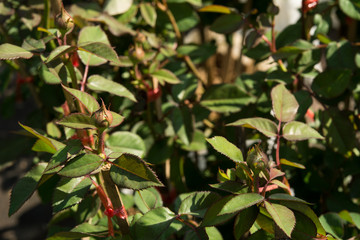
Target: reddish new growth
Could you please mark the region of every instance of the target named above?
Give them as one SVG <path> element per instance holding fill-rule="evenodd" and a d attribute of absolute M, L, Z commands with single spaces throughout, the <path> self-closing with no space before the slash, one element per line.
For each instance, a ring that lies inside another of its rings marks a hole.
<path fill-rule="evenodd" d="M 306 13 L 317 6 L 318 2 L 318 0 L 306 0 L 304 1 L 303 2 L 303 13 Z"/>
<path fill-rule="evenodd" d="M 75 67 L 79 67 L 80 63 L 79 57 L 76 51 L 74 51 L 71 57 L 72 65 Z"/>
<path fill-rule="evenodd" d="M 114 237 L 114 231 L 113 224 L 111 219 L 114 215 L 122 219 L 127 219 L 127 214 L 126 210 L 124 206 L 122 206 L 118 209 L 114 209 L 113 205 L 110 199 L 106 194 L 102 188 L 103 187 L 99 186 L 90 176 L 90 179 L 95 186 L 97 191 L 97 193 L 105 209 L 104 214 L 107 216 L 108 220 L 108 228 L 110 236 Z"/>

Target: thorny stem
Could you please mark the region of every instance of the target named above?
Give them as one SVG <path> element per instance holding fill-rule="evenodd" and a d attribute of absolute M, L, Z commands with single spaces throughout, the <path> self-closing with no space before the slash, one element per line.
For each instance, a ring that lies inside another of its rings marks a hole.
<path fill-rule="evenodd" d="M 104 189 L 106 194 L 112 202 L 114 209 L 121 209 L 123 208 L 123 204 L 119 189 L 118 188 L 114 183 L 110 177 L 110 173 L 109 169 L 104 169 L 99 173 L 100 183 Z M 128 220 L 127 218 L 123 219 L 116 215 L 116 219 L 119 226 L 122 234 L 127 234 L 129 231 L 129 225 Z"/>
<path fill-rule="evenodd" d="M 276 162 L 277 166 L 281 169 L 280 160 L 280 140 L 281 134 L 280 136 L 281 125 L 281 121 L 279 121 L 278 127 L 277 132 L 278 130 L 277 136 L 277 140 L 276 155 Z"/>
<path fill-rule="evenodd" d="M 87 79 L 87 77 L 89 69 L 89 61 L 88 61 L 85 67 L 83 78 L 81 84 L 81 91 L 85 91 L 85 86 Z"/>

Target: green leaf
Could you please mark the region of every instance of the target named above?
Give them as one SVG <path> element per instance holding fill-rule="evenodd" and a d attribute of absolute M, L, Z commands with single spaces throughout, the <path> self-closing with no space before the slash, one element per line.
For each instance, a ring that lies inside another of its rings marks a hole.
<path fill-rule="evenodd" d="M 298 103 L 293 95 L 286 89 L 284 84 L 280 84 L 278 85 L 272 89 L 271 94 L 273 110 L 277 119 L 282 122 L 287 122 L 291 121 L 295 119 L 295 116 L 299 107 Z"/>
<path fill-rule="evenodd" d="M 359 229 L 360 229 L 360 214 L 355 212 L 350 212 L 346 210 L 344 210 L 339 213 L 339 215 L 340 217 L 345 220 L 354 225 Z"/>
<path fill-rule="evenodd" d="M 354 19 L 359 20 L 360 20 L 360 6 L 359 1 L 355 0 L 339 0 L 339 6 L 342 11 L 347 15 Z"/>
<path fill-rule="evenodd" d="M 286 207 L 282 205 L 271 203 L 265 201 L 265 207 L 279 228 L 290 238 L 291 238 L 291 234 L 294 229 L 296 222 L 295 216 L 293 212 L 289 209 Z"/>
<path fill-rule="evenodd" d="M 289 201 L 297 202 L 306 204 L 310 204 L 309 203 L 301 199 L 290 195 L 285 193 L 276 193 L 271 195 L 267 198 L 270 200 L 274 200 Z"/>
<path fill-rule="evenodd" d="M 10 60 L 14 59 L 23 58 L 28 59 L 32 57 L 33 55 L 32 53 L 18 46 L 7 43 L 3 43 L 5 44 L 0 45 L 0 59 L 3 60 Z"/>
<path fill-rule="evenodd" d="M 96 100 L 96 99 L 89 94 L 85 92 L 75 89 L 67 87 L 63 85 L 62 86 L 63 88 L 73 96 L 81 103 L 83 104 L 90 114 L 98 110 L 100 107 L 99 103 Z"/>
<path fill-rule="evenodd" d="M 110 111 L 112 115 L 113 119 L 113 121 L 111 125 L 110 126 L 111 128 L 115 127 L 119 125 L 123 122 L 124 118 L 124 117 L 119 114 L 112 111 Z"/>
<path fill-rule="evenodd" d="M 202 97 L 200 104 L 205 107 L 212 111 L 224 113 L 229 112 L 237 112 L 241 110 L 244 106 L 253 102 L 254 102 L 254 98 L 249 95 L 241 89 L 235 84 L 221 84 L 217 85 L 213 85 L 209 87 Z"/>
<path fill-rule="evenodd" d="M 48 84 L 60 84 L 62 82 L 60 77 L 59 76 L 55 71 L 54 68 L 51 70 L 44 64 L 42 64 L 39 71 L 39 75 L 42 80 Z"/>
<path fill-rule="evenodd" d="M 314 80 L 311 86 L 312 90 L 317 94 L 320 96 L 328 99 L 337 97 L 341 95 L 347 88 L 351 80 L 352 75 L 352 71 L 348 69 L 329 69 L 317 75 Z"/>
<path fill-rule="evenodd" d="M 92 90 L 94 91 L 98 91 L 107 92 L 121 97 L 125 97 L 135 102 L 137 102 L 135 96 L 127 89 L 122 85 L 116 82 L 111 81 L 99 75 L 93 75 L 88 78 L 87 83 L 87 87 Z"/>
<path fill-rule="evenodd" d="M 46 49 L 44 41 L 42 39 L 38 40 L 31 38 L 27 39 L 26 38 L 23 42 L 22 47 L 23 48 L 28 51 L 37 52 L 42 52 Z"/>
<path fill-rule="evenodd" d="M 76 48 L 75 46 L 63 45 L 54 49 L 47 58 L 45 62 L 46 63 L 52 62 L 51 61 L 56 59 L 67 53 L 69 53 L 75 50 L 76 50 Z"/>
<path fill-rule="evenodd" d="M 229 201 L 234 197 L 231 195 L 229 195 L 212 204 L 205 214 L 201 226 L 213 226 L 221 224 L 227 221 L 237 214 L 237 212 L 236 211 L 229 214 L 220 215 L 219 213 L 221 210 L 223 205 Z"/>
<path fill-rule="evenodd" d="M 124 153 L 128 153 L 133 154 L 139 157 L 143 157 L 145 154 L 146 149 L 145 144 L 141 137 L 133 133 L 124 131 L 118 131 L 113 133 L 112 133 L 108 139 L 106 141 L 106 145 L 115 152 Z"/>
<path fill-rule="evenodd" d="M 82 143 L 78 140 L 69 140 L 71 141 L 67 142 L 67 145 L 61 148 L 53 154 L 53 155 L 49 161 L 49 162 L 45 170 L 45 172 L 56 167 L 57 167 L 63 163 L 72 155 L 79 153 L 79 151 L 83 148 Z"/>
<path fill-rule="evenodd" d="M 86 175 L 98 169 L 103 162 L 103 159 L 97 155 L 93 154 L 80 154 L 69 161 L 62 170 L 61 170 L 57 173 L 62 176 L 74 178 L 74 177 L 78 177 Z"/>
<path fill-rule="evenodd" d="M 302 122 L 293 121 L 286 123 L 283 127 L 282 132 L 284 138 L 290 141 L 294 141 L 305 140 L 313 138 L 320 139 L 324 139 L 317 131 L 306 124 Z"/>
<path fill-rule="evenodd" d="M 40 180 L 45 169 L 46 165 L 46 163 L 40 163 L 32 168 L 28 173 L 15 184 L 12 190 L 10 198 L 10 205 L 8 215 L 10 216 L 12 215 L 19 210 L 22 205 L 29 199 L 37 188 Z"/>
<path fill-rule="evenodd" d="M 196 192 L 191 194 L 182 201 L 179 209 L 178 214 L 184 215 L 187 214 L 203 218 L 207 209 L 211 206 L 213 202 L 219 200 L 220 196 L 217 194 L 213 192 Z"/>
<path fill-rule="evenodd" d="M 133 4 L 133 0 L 124 0 L 120 1 L 116 0 L 106 0 L 104 6 L 104 12 L 106 12 L 110 15 L 116 15 L 126 13 L 130 8 Z"/>
<path fill-rule="evenodd" d="M 145 189 L 137 191 L 136 192 L 134 196 L 134 201 L 136 205 L 143 214 L 144 214 L 150 210 L 155 208 L 160 207 L 164 204 L 163 203 L 160 193 L 154 188 L 147 188 L 149 189 Z"/>
<path fill-rule="evenodd" d="M 49 240 L 60 240 L 77 239 L 81 239 L 87 237 L 94 237 L 101 238 L 105 239 L 108 234 L 108 228 L 107 226 L 97 225 L 93 225 L 86 222 L 83 223 L 75 227 L 68 232 L 58 232 L 52 236 L 46 239 Z"/>
<path fill-rule="evenodd" d="M 181 106 L 179 107 L 173 107 L 172 109 L 170 118 L 176 135 L 183 144 L 189 146 L 192 141 L 194 134 L 194 123 L 191 114 L 190 110 L 185 106 Z"/>
<path fill-rule="evenodd" d="M 264 118 L 260 118 L 259 117 L 255 118 L 251 118 L 241 119 L 232 123 L 226 125 L 229 126 L 241 126 L 258 130 L 259 131 L 265 135 L 269 137 L 273 137 L 277 136 L 277 125 L 272 121 Z"/>
<path fill-rule="evenodd" d="M 317 233 L 317 229 L 315 225 L 310 218 L 298 212 L 294 212 L 296 220 L 296 224 L 294 229 L 292 233 L 292 239 L 311 240 L 316 239 Z"/>
<path fill-rule="evenodd" d="M 244 194 L 236 195 L 223 205 L 220 212 L 219 211 L 218 215 L 222 215 L 234 212 L 236 212 L 254 205 L 263 201 L 264 197 L 256 193 L 246 193 Z"/>
<path fill-rule="evenodd" d="M 166 2 L 173 3 L 180 3 L 187 2 L 195 6 L 196 6 L 200 7 L 202 4 L 202 0 L 169 0 Z"/>
<path fill-rule="evenodd" d="M 238 240 L 251 228 L 255 221 L 257 217 L 259 212 L 259 208 L 256 206 L 252 206 L 250 207 L 245 209 L 239 212 L 239 213 L 235 219 L 234 226 L 234 235 L 236 240 Z"/>
<path fill-rule="evenodd" d="M 55 140 L 44 136 L 39 133 L 30 127 L 23 125 L 20 122 L 19 124 L 20 126 L 33 135 L 41 140 L 47 145 L 51 148 L 52 148 L 56 151 L 65 145 Z"/>
<path fill-rule="evenodd" d="M 98 42 L 89 42 L 91 43 L 86 43 L 80 44 L 78 49 L 82 51 L 85 51 L 95 55 L 96 56 L 119 65 L 121 64 L 121 63 L 117 55 L 117 54 L 112 47 L 104 43 Z"/>
<path fill-rule="evenodd" d="M 81 202 L 92 184 L 90 179 L 86 177 L 72 178 L 67 178 L 63 177 L 59 182 L 55 190 L 53 195 L 53 199 L 52 204 L 54 214 L 55 213 L 72 206 Z"/>
<path fill-rule="evenodd" d="M 213 147 L 216 150 L 220 153 L 226 156 L 235 162 L 243 162 L 243 156 L 241 150 L 224 138 L 224 137 L 217 136 L 210 139 L 206 139 Z"/>
<path fill-rule="evenodd" d="M 236 31 L 241 28 L 241 27 L 243 23 L 243 18 L 241 15 L 237 14 L 225 14 L 227 15 L 223 15 L 217 18 L 210 27 L 210 30 L 219 33 L 224 34 L 228 34 Z"/>
<path fill-rule="evenodd" d="M 45 152 L 53 154 L 57 151 L 54 148 L 50 146 L 42 140 L 41 141 L 40 139 L 36 141 L 31 150 L 37 152 Z"/>
<path fill-rule="evenodd" d="M 150 73 L 151 76 L 157 78 L 162 85 L 166 82 L 171 84 L 175 84 L 180 83 L 180 80 L 176 77 L 177 76 L 168 70 L 166 69 L 161 69 L 154 72 Z"/>
<path fill-rule="evenodd" d="M 118 158 L 114 161 L 110 170 L 110 175 L 115 184 L 119 185 L 120 187 L 124 187 L 138 190 L 150 187 L 163 186 L 163 185 L 158 179 L 154 172 L 150 169 L 144 161 L 135 155 L 129 154 L 124 153 Z"/>
<path fill-rule="evenodd" d="M 289 208 L 297 211 L 300 212 L 309 218 L 313 221 L 317 228 L 317 232 L 323 235 L 326 235 L 326 233 L 317 216 L 311 208 L 305 204 L 299 202 L 291 201 L 280 201 L 281 204 Z"/>
<path fill-rule="evenodd" d="M 141 3 L 140 6 L 140 11 L 142 16 L 146 22 L 147 23 L 152 27 L 155 27 L 156 21 L 157 16 L 155 8 L 149 3 Z"/>
<path fill-rule="evenodd" d="M 174 220 L 176 216 L 172 211 L 165 207 L 160 207 L 149 211 L 137 220 L 132 228 L 135 239 L 152 240 L 159 239 L 169 227 Z"/>
<path fill-rule="evenodd" d="M 227 220 L 236 214 L 240 211 L 247 208 L 259 203 L 263 201 L 264 197 L 256 193 L 247 193 L 234 196 L 230 195 L 223 198 L 213 204 L 207 211 L 202 222 L 201 226 L 210 226 L 215 225 L 221 223 L 225 220 Z"/>
<path fill-rule="evenodd" d="M 88 115 L 80 113 L 75 113 L 64 117 L 64 118 L 57 122 L 57 124 L 67 127 L 77 129 L 97 129 L 96 125 L 95 120 Z"/>
<path fill-rule="evenodd" d="M 284 165 L 290 166 L 302 169 L 305 169 L 305 166 L 301 164 L 294 162 L 292 162 L 282 158 L 281 160 L 280 158 L 280 162 L 283 166 Z"/>
<path fill-rule="evenodd" d="M 210 187 L 224 191 L 234 194 L 241 194 L 246 193 L 247 189 L 244 185 L 240 184 L 238 183 L 240 182 L 230 181 L 225 181 L 225 182 L 213 184 L 209 184 L 210 186 Z"/>
<path fill-rule="evenodd" d="M 352 150 L 355 145 L 355 130 L 352 123 L 346 115 L 339 111 L 331 108 L 321 113 L 321 117 L 323 128 L 323 135 L 325 136 L 327 141 L 334 151 L 343 154 L 350 154 Z"/>
<path fill-rule="evenodd" d="M 337 42 L 332 42 L 328 44 L 326 54 L 326 59 L 327 69 L 339 69 L 343 68 L 344 70 L 347 69 L 355 70 L 356 69 L 356 65 L 354 60 L 356 52 L 358 52 L 356 50 L 348 40 L 343 39 Z"/>
<path fill-rule="evenodd" d="M 213 12 L 220 13 L 229 14 L 233 11 L 228 7 L 219 5 L 210 5 L 206 6 L 198 10 L 200 12 Z"/>
<path fill-rule="evenodd" d="M 331 234 L 338 239 L 343 239 L 344 231 L 343 221 L 342 220 L 338 214 L 336 213 L 329 212 L 324 214 L 319 217 L 319 220 L 326 232 Z"/>
<path fill-rule="evenodd" d="M 110 46 L 110 43 L 105 32 L 99 27 L 101 26 L 87 26 L 83 28 L 82 28 L 79 34 L 78 40 L 78 44 L 79 46 L 83 44 L 94 42 L 99 42 L 107 45 Z M 84 51 L 78 51 L 79 56 L 81 60 L 84 65 L 88 64 L 90 66 L 97 66 L 106 63 L 107 59 L 106 59 Z"/>
<path fill-rule="evenodd" d="M 46 125 L 46 131 L 49 136 L 57 138 L 61 138 L 61 132 L 57 125 L 53 122 L 48 122 Z"/>

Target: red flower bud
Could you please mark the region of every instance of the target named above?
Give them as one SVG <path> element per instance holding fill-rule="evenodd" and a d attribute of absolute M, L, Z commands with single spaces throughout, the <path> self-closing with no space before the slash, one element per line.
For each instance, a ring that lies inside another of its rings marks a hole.
<path fill-rule="evenodd" d="M 71 60 L 74 67 L 79 67 L 80 63 L 79 64 L 79 60 L 80 62 L 79 57 L 76 51 L 74 51 L 71 57 Z"/>
<path fill-rule="evenodd" d="M 303 13 L 306 13 L 317 6 L 318 2 L 318 0 L 305 0 L 303 3 Z"/>

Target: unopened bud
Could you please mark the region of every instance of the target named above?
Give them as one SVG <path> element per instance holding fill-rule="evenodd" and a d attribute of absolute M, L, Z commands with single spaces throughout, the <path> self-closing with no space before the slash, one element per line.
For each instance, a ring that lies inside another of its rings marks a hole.
<path fill-rule="evenodd" d="M 111 111 L 107 110 L 105 105 L 103 101 L 102 102 L 102 106 L 98 110 L 93 113 L 92 117 L 95 121 L 96 126 L 99 128 L 105 128 L 109 127 L 112 123 L 113 121 L 113 117 Z"/>

